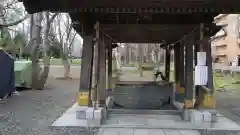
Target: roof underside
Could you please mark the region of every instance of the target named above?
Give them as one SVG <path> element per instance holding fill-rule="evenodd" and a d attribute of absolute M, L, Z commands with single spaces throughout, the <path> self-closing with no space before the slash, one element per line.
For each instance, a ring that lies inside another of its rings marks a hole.
<path fill-rule="evenodd" d="M 102 0 L 100 1 L 92 0 L 35 0 L 23 0 L 26 9 L 29 13 L 33 13 L 47 10 L 53 12 L 68 12 L 75 23 L 74 28 L 82 35 L 89 33 L 89 29 L 92 29 L 97 20 L 100 24 L 101 29 L 106 34 L 119 42 L 133 42 L 138 43 L 142 42 L 151 43 L 158 43 L 165 39 L 169 43 L 173 42 L 196 29 L 196 33 L 199 33 L 199 23 L 206 23 L 211 24 L 214 17 L 220 13 L 234 13 L 239 11 L 240 0 L 164 0 Z"/>
<path fill-rule="evenodd" d="M 148 10 L 150 10 L 148 12 L 160 9 L 165 9 L 165 10 L 161 12 L 168 12 L 172 11 L 175 12 L 179 10 L 179 12 L 186 12 L 181 10 L 191 9 L 195 12 L 225 12 L 223 13 L 232 12 L 236 11 L 235 12 L 239 11 L 239 9 L 240 1 L 238 0 L 113 0 L 58 0 L 22 0 L 28 11 L 29 12 L 38 12 L 44 10 L 56 11 L 67 12 L 80 11 L 78 10 L 86 11 L 89 9 L 98 12 L 104 9 L 101 8 L 106 8 L 106 12 L 110 12 L 116 10 L 115 12 L 144 12 Z M 210 10 L 205 10 L 205 9 L 209 9 Z"/>
<path fill-rule="evenodd" d="M 114 39 L 119 42 L 125 42 L 144 43 L 150 43 L 148 42 L 155 43 L 160 43 L 166 40 L 166 41 L 173 42 L 178 39 L 192 31 L 197 31 L 199 26 L 195 25 L 177 25 L 171 24 L 173 25 L 168 25 L 154 24 L 156 25 L 150 24 L 152 25 L 146 24 L 118 24 L 106 25 L 102 24 L 104 25 L 100 25 L 100 28 L 108 35 Z M 176 30 L 180 31 L 176 33 Z"/>

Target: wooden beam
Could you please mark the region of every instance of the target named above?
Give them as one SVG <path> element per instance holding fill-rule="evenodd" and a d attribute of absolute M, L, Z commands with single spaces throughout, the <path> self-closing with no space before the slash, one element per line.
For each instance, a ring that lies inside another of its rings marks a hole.
<path fill-rule="evenodd" d="M 30 13 L 34 13 L 49 10 L 47 11 L 54 12 L 96 12 L 119 13 L 204 13 L 208 12 L 209 13 L 233 13 L 239 12 L 238 6 L 240 3 L 238 0 L 233 0 L 230 2 L 225 0 L 221 0 L 217 1 L 213 0 L 191 1 L 187 0 L 170 0 L 162 2 L 163 1 L 154 1 L 150 2 L 146 0 L 139 0 L 141 1 L 133 0 L 132 1 L 126 0 L 117 1 L 105 0 L 100 1 L 88 0 L 54 0 L 50 1 L 46 0 L 38 0 L 34 1 L 28 0 L 22 0 L 26 10 Z"/>

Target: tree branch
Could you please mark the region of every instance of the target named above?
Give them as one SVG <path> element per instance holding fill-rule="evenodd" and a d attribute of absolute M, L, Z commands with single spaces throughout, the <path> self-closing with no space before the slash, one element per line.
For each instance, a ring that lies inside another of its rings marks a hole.
<path fill-rule="evenodd" d="M 14 26 L 22 22 L 31 16 L 29 14 L 27 15 L 23 18 L 17 21 L 11 23 L 5 24 L 0 24 L 0 28 L 7 27 Z"/>
<path fill-rule="evenodd" d="M 16 4 L 20 2 L 16 0 L 14 1 L 10 2 L 12 3 L 7 3 L 4 7 L 4 9 L 7 9 Z"/>
<path fill-rule="evenodd" d="M 49 20 L 49 23 L 51 23 L 55 18 L 58 14 L 59 13 L 54 13 Z"/>
<path fill-rule="evenodd" d="M 77 34 L 77 32 L 75 32 L 73 37 L 70 43 L 70 47 L 73 43 L 73 41 L 74 41 Z"/>

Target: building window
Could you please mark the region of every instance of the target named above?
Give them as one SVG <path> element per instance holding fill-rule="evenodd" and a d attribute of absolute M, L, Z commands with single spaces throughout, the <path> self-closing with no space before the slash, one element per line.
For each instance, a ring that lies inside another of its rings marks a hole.
<path fill-rule="evenodd" d="M 216 62 L 217 63 L 225 63 L 227 59 L 226 55 L 220 55 L 216 56 L 216 60 L 215 58 Z"/>
<path fill-rule="evenodd" d="M 228 47 L 227 46 L 226 44 L 221 44 L 223 45 L 219 45 L 215 46 L 217 52 L 218 51 L 224 50 Z"/>

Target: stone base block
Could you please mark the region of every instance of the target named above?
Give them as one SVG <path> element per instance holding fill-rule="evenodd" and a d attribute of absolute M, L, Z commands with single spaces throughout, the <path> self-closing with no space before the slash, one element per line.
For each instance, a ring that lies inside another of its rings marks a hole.
<path fill-rule="evenodd" d="M 190 112 L 191 114 L 190 110 L 186 109 L 183 109 L 182 112 L 181 116 L 183 120 L 188 121 L 190 120 Z"/>
<path fill-rule="evenodd" d="M 192 124 L 197 125 L 204 123 L 203 122 L 203 115 L 200 111 L 193 109 L 195 110 L 189 110 L 190 112 L 190 120 Z"/>
<path fill-rule="evenodd" d="M 211 122 L 212 120 L 211 114 L 212 115 L 210 112 L 206 111 L 204 111 L 203 113 L 202 111 L 203 117 L 203 121 L 206 122 Z"/>

